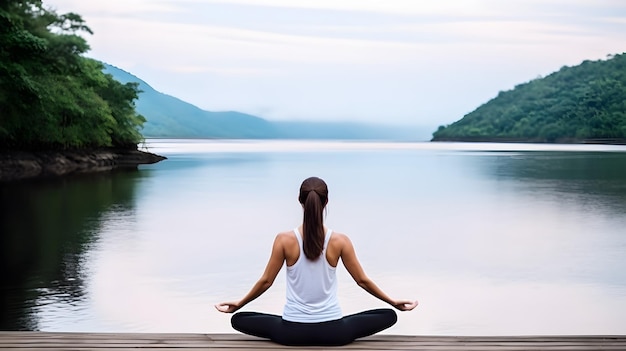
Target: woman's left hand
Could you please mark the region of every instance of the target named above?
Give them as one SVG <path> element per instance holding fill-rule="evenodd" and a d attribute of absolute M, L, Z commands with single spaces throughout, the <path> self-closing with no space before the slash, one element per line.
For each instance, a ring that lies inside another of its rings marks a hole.
<path fill-rule="evenodd" d="M 238 310 L 240 309 L 240 307 L 238 303 L 234 302 L 224 302 L 222 303 L 214 305 L 216 309 L 221 312 L 226 313 L 233 313 Z"/>
<path fill-rule="evenodd" d="M 393 306 L 397 309 L 401 311 L 410 311 L 414 309 L 418 305 L 418 301 L 400 300 L 402 301 L 394 301 Z"/>

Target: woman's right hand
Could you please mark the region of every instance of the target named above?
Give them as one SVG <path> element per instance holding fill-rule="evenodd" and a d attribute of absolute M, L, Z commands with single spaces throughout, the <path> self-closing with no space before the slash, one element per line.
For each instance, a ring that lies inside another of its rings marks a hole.
<path fill-rule="evenodd" d="M 221 312 L 226 313 L 233 313 L 240 309 L 242 307 L 236 302 L 224 302 L 222 303 L 214 305 L 216 309 Z"/>
<path fill-rule="evenodd" d="M 418 305 L 418 301 L 417 300 L 413 301 L 405 300 L 398 300 L 393 302 L 392 306 L 401 311 L 410 311 L 414 309 Z"/>

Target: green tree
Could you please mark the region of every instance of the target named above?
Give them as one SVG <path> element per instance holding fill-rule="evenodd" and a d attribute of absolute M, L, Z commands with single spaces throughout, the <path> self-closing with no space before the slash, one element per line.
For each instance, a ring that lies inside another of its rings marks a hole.
<path fill-rule="evenodd" d="M 137 85 L 123 85 L 102 72 L 103 67 L 101 63 L 83 56 L 89 49 L 88 42 L 78 34 L 93 34 L 80 15 L 74 13 L 60 14 L 44 7 L 41 0 L 0 0 L 0 149 L 58 149 L 96 147 L 135 147 L 142 137 L 139 131 L 145 119 L 134 112 L 134 101 L 138 95 Z"/>
<path fill-rule="evenodd" d="M 589 139 L 604 139 L 610 141 L 626 141 L 626 54 L 610 55 L 606 60 L 586 61 L 575 67 L 564 67 L 548 76 L 517 85 L 513 90 L 498 93 L 497 97 L 489 101 L 451 125 L 439 127 L 433 134 L 433 140 L 462 140 L 466 141 L 481 140 L 509 140 L 543 142 L 556 142 L 583 141 Z"/>

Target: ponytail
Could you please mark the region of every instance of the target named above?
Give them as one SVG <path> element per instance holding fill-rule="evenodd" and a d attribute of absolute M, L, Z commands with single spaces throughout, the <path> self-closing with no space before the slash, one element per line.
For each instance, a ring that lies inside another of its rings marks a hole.
<path fill-rule="evenodd" d="M 315 260 L 322 254 L 325 236 L 323 224 L 323 212 L 328 200 L 327 196 L 328 192 L 325 182 L 319 178 L 313 177 L 305 180 L 302 185 L 300 191 L 299 201 L 303 206 L 304 211 L 303 218 L 303 250 L 307 259 L 311 260 Z"/>

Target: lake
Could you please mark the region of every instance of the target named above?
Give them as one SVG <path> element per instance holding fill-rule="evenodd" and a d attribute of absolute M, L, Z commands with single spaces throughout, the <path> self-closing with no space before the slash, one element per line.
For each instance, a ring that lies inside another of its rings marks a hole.
<path fill-rule="evenodd" d="M 0 272 L 0 330 L 127 332 L 184 332 L 217 333 L 232 332 L 228 315 L 215 311 L 214 303 L 242 298 L 264 269 L 275 234 L 296 227 L 302 219 L 297 196 L 302 179 L 318 175 L 329 184 L 329 202 L 326 217 L 327 226 L 349 235 L 368 275 L 392 297 L 420 300 L 415 311 L 399 313 L 398 324 L 383 333 L 421 335 L 626 334 L 626 146 L 584 145 L 341 142 L 335 141 L 149 140 L 142 146 L 169 159 L 140 169 L 0 185 Z M 386 306 L 355 285 L 339 264 L 339 299 L 345 314 Z M 243 309 L 281 314 L 285 296 L 284 269 L 268 292 Z"/>

